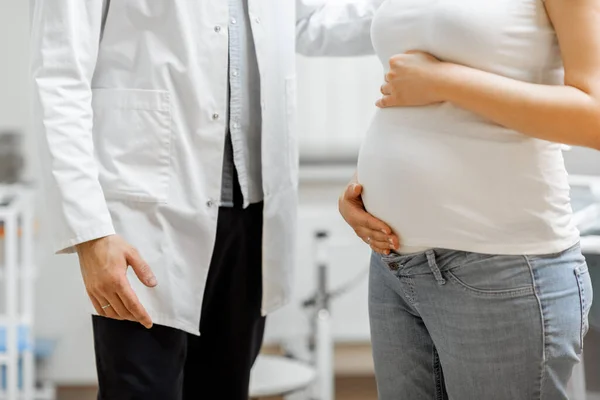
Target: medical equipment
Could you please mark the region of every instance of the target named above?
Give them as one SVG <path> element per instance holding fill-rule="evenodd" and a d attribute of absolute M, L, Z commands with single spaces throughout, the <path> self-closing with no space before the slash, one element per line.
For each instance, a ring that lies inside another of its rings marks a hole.
<path fill-rule="evenodd" d="M 329 285 L 329 250 L 337 245 L 330 240 L 328 231 L 323 229 L 317 229 L 314 234 L 314 251 L 316 270 L 315 292 L 301 304 L 310 314 L 310 332 L 308 340 L 308 357 L 295 349 L 286 349 L 288 355 L 284 357 L 260 355 L 253 369 L 250 388 L 251 398 L 266 396 L 287 395 L 302 391 L 307 396 L 298 398 L 314 400 L 335 400 L 334 351 L 334 343 L 332 329 L 330 307 L 333 300 L 345 294 L 365 280 L 368 270 L 367 266 L 355 277 L 339 287 L 332 289 Z M 300 360 L 308 358 L 308 363 Z"/>
<path fill-rule="evenodd" d="M 21 174 L 24 167 L 24 156 L 22 153 L 21 140 L 22 142 L 22 135 L 17 132 L 8 131 L 4 132 L 0 132 L 0 183 L 9 184 L 17 183 L 21 178 Z"/>
<path fill-rule="evenodd" d="M 33 327 L 34 315 L 34 276 L 35 278 L 33 235 L 34 226 L 33 209 L 33 195 L 31 190 L 17 186 L 0 186 L 0 238 L 4 238 L 0 243 L 0 326 L 0 400 L 54 400 L 54 390 L 48 386 L 36 389 L 35 378 Z"/>

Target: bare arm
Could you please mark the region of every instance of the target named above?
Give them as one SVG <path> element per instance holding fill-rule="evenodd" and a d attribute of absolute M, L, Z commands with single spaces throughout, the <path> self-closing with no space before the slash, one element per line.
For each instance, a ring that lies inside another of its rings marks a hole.
<path fill-rule="evenodd" d="M 107 4 L 107 0 L 35 0 L 33 11 L 31 51 L 36 129 L 40 135 L 40 150 L 45 162 L 44 169 L 46 174 L 44 200 L 49 203 L 54 220 L 52 225 L 57 252 L 72 252 L 77 250 L 83 279 L 88 295 L 98 314 L 113 318 L 137 321 L 147 327 L 152 326 L 152 321 L 131 287 L 126 275 L 127 268 L 131 266 L 141 281 L 151 288 L 158 283 L 149 267 L 135 249 L 116 235 L 100 182 L 94 151 L 92 131 L 93 123 L 92 94 L 91 86 L 99 49 L 102 21 Z"/>
<path fill-rule="evenodd" d="M 60 252 L 73 252 L 75 245 L 115 233 L 112 222 L 98 178 L 98 169 L 95 161 L 92 134 L 93 121 L 91 80 L 94 73 L 100 39 L 101 23 L 106 0 L 35 0 L 33 11 L 31 46 L 32 73 L 34 96 L 34 118 L 44 164 L 46 197 L 47 201 L 51 202 L 55 213 L 55 249 Z"/>
<path fill-rule="evenodd" d="M 394 57 L 391 61 L 391 70 L 387 77 L 389 83 L 381 89 L 386 96 L 378 104 L 383 107 L 416 105 L 447 101 L 474 112 L 499 124 L 536 138 L 562 143 L 600 149 L 600 0 L 546 0 L 547 9 L 558 36 L 565 68 L 565 86 L 542 85 L 523 82 L 455 64 L 440 62 L 423 53 L 415 52 Z"/>

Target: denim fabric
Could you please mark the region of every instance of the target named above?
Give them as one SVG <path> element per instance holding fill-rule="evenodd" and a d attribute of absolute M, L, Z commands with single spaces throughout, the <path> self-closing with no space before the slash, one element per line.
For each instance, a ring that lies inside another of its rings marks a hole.
<path fill-rule="evenodd" d="M 578 245 L 558 254 L 543 256 L 522 256 L 488 255 L 437 249 L 409 255 L 372 256 L 369 296 L 369 306 L 375 367 L 380 400 L 408 399 L 497 400 L 567 399 L 566 388 L 573 366 L 579 361 L 593 295 L 586 262 Z"/>

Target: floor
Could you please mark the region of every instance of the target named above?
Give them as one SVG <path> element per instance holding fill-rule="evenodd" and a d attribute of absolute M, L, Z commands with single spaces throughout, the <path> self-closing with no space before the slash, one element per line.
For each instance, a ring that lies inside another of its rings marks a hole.
<path fill-rule="evenodd" d="M 366 346 L 358 345 L 356 346 L 345 347 L 343 351 L 336 351 L 336 371 L 346 375 L 353 375 L 346 377 L 338 378 L 336 384 L 336 400 L 377 400 L 376 388 L 374 378 L 367 373 L 372 367 L 370 363 L 370 352 Z M 586 372 L 588 390 L 593 391 L 588 396 L 588 400 L 600 400 L 600 333 L 591 331 L 586 338 L 585 344 Z M 63 388 L 58 391 L 57 400 L 96 400 L 96 390 L 92 388 Z M 283 400 L 279 398 L 260 399 L 261 400 Z"/>
<path fill-rule="evenodd" d="M 341 378 L 336 383 L 336 389 L 337 393 L 336 400 L 377 400 L 374 378 L 365 377 Z M 96 400 L 96 391 L 92 388 L 64 388 L 59 390 L 57 400 Z M 258 400 L 280 400 L 280 398 L 264 398 Z"/>
<path fill-rule="evenodd" d="M 337 380 L 336 387 L 336 400 L 377 400 L 375 385 L 373 378 L 360 377 L 362 378 L 343 378 Z M 83 388 L 77 389 L 73 388 L 60 390 L 58 394 L 57 400 L 96 400 L 96 393 L 94 389 L 87 389 Z M 600 393 L 594 394 L 590 393 L 587 400 L 600 400 Z M 264 398 L 258 400 L 284 400 L 281 398 Z"/>

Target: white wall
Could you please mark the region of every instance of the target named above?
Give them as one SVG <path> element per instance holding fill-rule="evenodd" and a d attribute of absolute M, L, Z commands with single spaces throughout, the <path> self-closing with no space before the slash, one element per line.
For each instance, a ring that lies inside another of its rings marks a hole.
<path fill-rule="evenodd" d="M 27 124 L 28 115 L 26 86 L 27 78 L 27 56 L 28 48 L 27 43 L 28 25 L 28 9 L 26 1 L 14 0 L 0 0 L 0 7 L 0 124 L 0 128 L 14 128 L 23 129 Z"/>
<path fill-rule="evenodd" d="M 5 0 L 0 0 L 0 130 L 16 130 L 24 132 L 27 128 L 28 114 L 28 101 L 26 88 L 28 63 L 27 58 L 28 47 L 26 39 L 28 33 L 27 10 L 27 1 Z"/>
<path fill-rule="evenodd" d="M 580 148 L 574 148 L 570 151 L 565 153 L 565 163 L 569 172 L 572 174 L 595 175 L 600 175 L 600 152 L 595 150 Z"/>
<path fill-rule="evenodd" d="M 311 161 L 318 160 L 349 161 L 354 162 L 360 145 L 375 110 L 375 102 L 380 95 L 379 88 L 383 81 L 383 70 L 378 59 L 374 56 L 350 59 L 312 59 L 298 56 L 298 72 L 299 140 L 302 159 Z"/>

